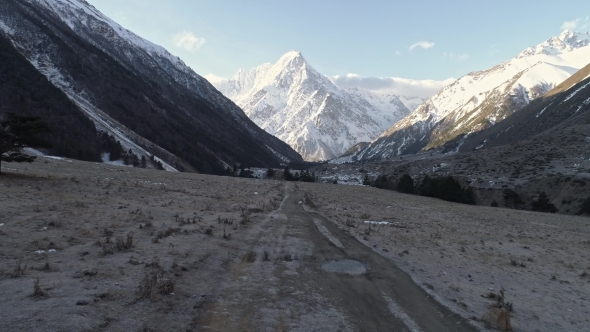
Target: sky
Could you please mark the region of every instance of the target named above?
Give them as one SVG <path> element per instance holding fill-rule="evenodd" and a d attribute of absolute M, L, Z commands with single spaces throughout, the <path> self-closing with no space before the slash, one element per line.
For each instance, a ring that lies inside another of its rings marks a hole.
<path fill-rule="evenodd" d="M 198 74 L 231 77 L 241 68 L 247 70 L 268 62 L 274 63 L 285 53 L 291 50 L 298 50 L 310 64 L 324 75 L 345 78 L 402 78 L 410 82 L 432 79 L 431 83 L 460 77 L 473 71 L 490 68 L 517 55 L 528 46 L 533 46 L 561 33 L 565 29 L 583 32 L 590 30 L 590 0 L 570 0 L 566 2 L 518 0 L 470 1 L 448 0 L 409 1 L 387 0 L 200 0 L 86 0 L 99 10 L 126 28 L 147 39 L 166 48 L 173 54 L 178 56 Z"/>

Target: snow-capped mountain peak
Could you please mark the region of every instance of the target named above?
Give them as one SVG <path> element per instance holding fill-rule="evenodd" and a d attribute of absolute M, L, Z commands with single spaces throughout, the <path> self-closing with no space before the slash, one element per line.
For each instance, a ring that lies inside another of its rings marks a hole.
<path fill-rule="evenodd" d="M 315 70 L 298 51 L 288 51 L 274 64 L 266 63 L 249 71 L 240 70 L 231 79 L 213 83 L 223 94 L 238 104 L 253 121 L 268 132 L 278 137 L 289 144 L 307 160 L 324 160 L 336 157 L 348 150 L 352 146 L 360 142 L 369 142 L 410 111 L 401 103 L 391 103 L 382 109 L 374 106 L 359 95 L 351 94 L 336 87 L 332 81 Z"/>
<path fill-rule="evenodd" d="M 585 33 L 575 32 L 568 30 L 564 30 L 559 36 L 555 36 L 534 47 L 529 47 L 522 52 L 518 57 L 518 58 L 531 56 L 539 54 L 552 55 L 556 56 L 564 53 L 571 52 L 575 50 L 590 45 L 590 36 L 588 32 Z"/>
<path fill-rule="evenodd" d="M 299 65 L 305 63 L 305 60 L 302 55 L 299 51 L 292 50 L 286 53 L 278 60 L 277 65 L 282 65 L 284 66 L 294 62 L 295 65 Z"/>

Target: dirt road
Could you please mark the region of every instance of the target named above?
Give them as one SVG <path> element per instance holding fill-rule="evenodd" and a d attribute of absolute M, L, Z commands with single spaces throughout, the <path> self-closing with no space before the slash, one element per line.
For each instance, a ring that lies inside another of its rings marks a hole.
<path fill-rule="evenodd" d="M 234 270 L 231 280 L 216 302 L 207 307 L 206 313 L 199 325 L 201 330 L 238 331 L 274 331 L 278 330 L 323 331 L 475 331 L 470 324 L 435 301 L 406 274 L 392 263 L 338 228 L 319 214 L 307 211 L 303 208 L 304 194 L 289 183 L 286 187 L 287 195 L 280 208 L 257 226 L 250 250 Z"/>

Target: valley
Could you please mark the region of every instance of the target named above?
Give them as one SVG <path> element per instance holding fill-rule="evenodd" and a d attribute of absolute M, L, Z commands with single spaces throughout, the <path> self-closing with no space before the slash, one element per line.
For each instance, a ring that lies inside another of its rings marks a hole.
<path fill-rule="evenodd" d="M 564 22 L 559 30 L 544 29 L 535 46 L 523 48 L 524 33 L 501 35 L 501 29 L 474 37 L 445 23 L 433 23 L 445 15 L 426 16 L 432 8 L 413 10 L 421 16 L 388 32 L 380 28 L 411 18 L 401 10 L 381 21 L 359 15 L 367 6 L 327 6 L 323 15 L 294 14 L 306 5 L 276 2 L 255 10 L 257 2 L 226 4 L 169 1 L 129 7 L 129 2 L 96 5 L 111 10 L 112 19 L 85 0 L 2 0 L 0 8 L 0 331 L 411 331 L 557 331 L 588 332 L 590 324 L 590 35 L 580 29 L 590 26 L 589 17 Z M 116 23 L 114 17 L 127 25 L 140 17 L 138 27 L 183 58 Z M 471 15 L 474 5 L 454 23 L 477 17 L 475 32 L 488 15 Z M 496 39 L 520 48 L 512 54 L 502 53 Z M 192 68 L 215 68 L 233 76 L 226 78 Z M 409 79 L 392 76 L 409 68 L 416 72 Z M 423 30 L 439 39 L 417 39 Z M 336 51 L 341 38 L 347 47 Z M 289 50 L 294 44 L 307 52 Z"/>

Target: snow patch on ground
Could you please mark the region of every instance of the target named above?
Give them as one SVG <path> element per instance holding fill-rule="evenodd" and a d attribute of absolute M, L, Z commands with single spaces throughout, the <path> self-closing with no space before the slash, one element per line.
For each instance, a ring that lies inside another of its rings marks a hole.
<path fill-rule="evenodd" d="M 314 218 L 313 221 L 317 227 L 320 232 L 333 243 L 336 247 L 340 248 L 344 248 L 343 244 L 329 232 L 329 230 L 324 226 L 320 220 Z"/>
<path fill-rule="evenodd" d="M 403 321 L 409 329 L 413 332 L 422 332 L 422 331 L 413 319 L 394 301 L 383 292 L 383 298 L 388 302 L 388 307 L 392 314 Z"/>
<path fill-rule="evenodd" d="M 387 225 L 391 223 L 390 222 L 384 221 L 364 221 L 365 224 L 383 225 Z"/>
<path fill-rule="evenodd" d="M 581 87 L 577 89 L 567 97 L 562 101 L 565 102 L 566 102 L 572 98 L 580 91 L 586 88 L 586 87 L 590 85 L 590 81 L 589 83 L 587 83 Z"/>

